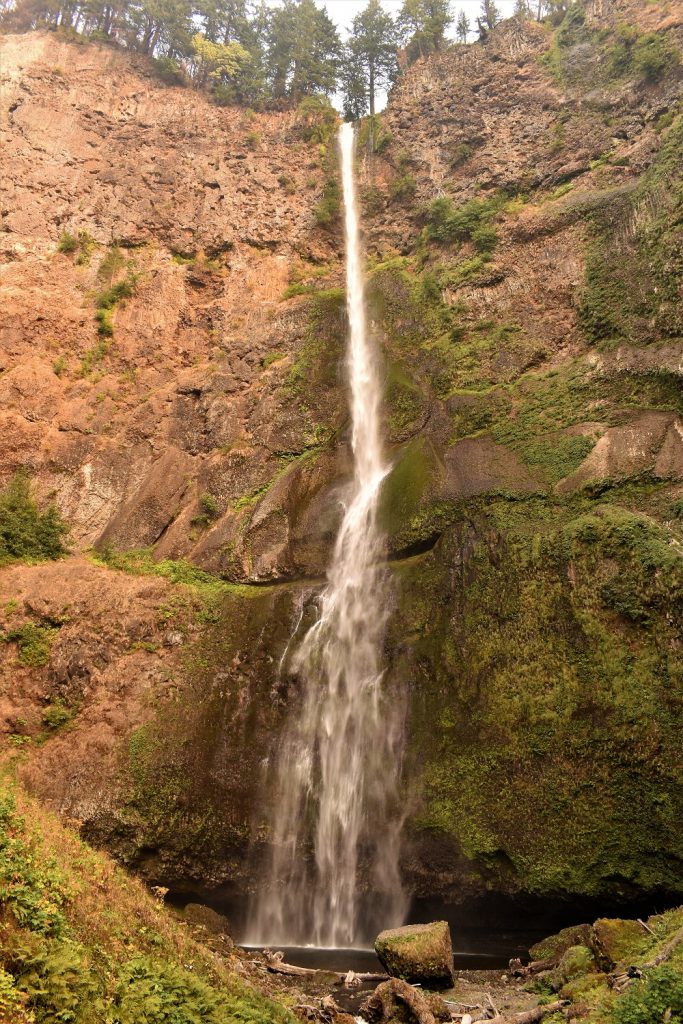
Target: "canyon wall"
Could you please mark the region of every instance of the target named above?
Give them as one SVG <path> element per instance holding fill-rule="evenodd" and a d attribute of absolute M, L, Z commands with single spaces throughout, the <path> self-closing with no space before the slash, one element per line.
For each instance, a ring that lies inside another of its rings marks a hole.
<path fill-rule="evenodd" d="M 413 895 L 456 903 L 495 894 L 622 899 L 674 896 L 682 890 L 680 723 L 683 519 L 681 71 L 674 54 L 683 47 L 682 4 L 589 3 L 558 27 L 508 21 L 477 45 L 450 48 L 408 68 L 374 126 L 364 122 L 358 174 L 364 208 L 371 320 L 383 351 L 387 438 L 393 467 L 382 499 L 395 601 L 386 642 L 387 687 L 408 692 L 404 874 Z M 13 641 L 0 645 L 1 711 L 6 742 L 21 749 L 21 775 L 33 791 L 147 878 L 185 891 L 247 893 L 267 842 L 263 767 L 297 698 L 298 682 L 277 672 L 294 624 L 308 620 L 338 522 L 338 495 L 350 469 L 341 354 L 345 333 L 339 232 L 333 204 L 334 148 L 297 113 L 259 113 L 211 105 L 200 92 L 158 82 L 145 62 L 105 46 L 32 32 L 0 38 L 3 99 L 2 252 L 4 303 L 0 328 L 0 471 L 4 482 L 25 467 L 40 501 L 54 501 L 71 528 L 68 559 L 0 569 L 0 606 L 5 634 L 34 624 L 45 647 L 33 660 Z"/>

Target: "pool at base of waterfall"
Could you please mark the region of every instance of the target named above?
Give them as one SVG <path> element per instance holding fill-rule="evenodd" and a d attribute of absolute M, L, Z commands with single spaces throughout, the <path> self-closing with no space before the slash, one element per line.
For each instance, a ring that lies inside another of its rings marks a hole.
<path fill-rule="evenodd" d="M 384 973 L 373 949 L 369 948 L 330 948 L 310 946 L 296 946 L 276 945 L 275 949 L 283 954 L 283 961 L 294 966 L 324 971 L 347 972 L 351 970 L 357 973 Z M 457 970 L 486 970 L 506 967 L 511 955 L 511 946 L 505 943 L 498 950 L 485 953 L 454 950 L 454 965 Z M 523 942 L 514 948 L 520 955 L 526 952 Z M 245 946 L 241 948 L 261 950 L 264 946 Z"/>

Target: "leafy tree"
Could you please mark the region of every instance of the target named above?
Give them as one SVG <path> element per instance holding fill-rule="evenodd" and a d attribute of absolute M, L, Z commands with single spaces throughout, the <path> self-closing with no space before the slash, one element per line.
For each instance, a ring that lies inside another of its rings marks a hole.
<path fill-rule="evenodd" d="M 529 5 L 529 0 L 515 0 L 514 16 L 521 20 L 531 17 L 531 11 Z"/>
<path fill-rule="evenodd" d="M 404 0 L 398 19 L 398 27 L 410 61 L 441 48 L 444 44 L 445 32 L 453 20 L 449 0 Z"/>
<path fill-rule="evenodd" d="M 353 106 L 355 116 L 368 111 L 372 117 L 375 112 L 375 88 L 390 84 L 396 73 L 396 53 L 397 33 L 393 19 L 383 11 L 379 0 L 369 0 L 365 9 L 354 18 L 346 54 L 344 74 L 344 86 L 350 90 L 346 93 L 347 105 Z"/>
<path fill-rule="evenodd" d="M 0 495 L 0 564 L 16 559 L 36 560 L 57 558 L 64 553 L 63 539 L 68 532 L 68 528 L 55 507 L 51 505 L 41 512 L 32 496 L 28 476 L 20 471 L 15 474 Z"/>
<path fill-rule="evenodd" d="M 464 10 L 461 10 L 458 15 L 456 26 L 456 36 L 459 42 L 466 44 L 470 30 L 470 22 Z"/>
<path fill-rule="evenodd" d="M 237 42 L 230 42 L 226 44 L 211 42 L 200 34 L 195 34 L 192 40 L 193 51 L 197 60 L 199 71 L 198 76 L 200 83 L 205 84 L 209 79 L 216 85 L 231 86 L 235 84 L 244 68 L 250 63 L 251 58 L 248 52 Z"/>

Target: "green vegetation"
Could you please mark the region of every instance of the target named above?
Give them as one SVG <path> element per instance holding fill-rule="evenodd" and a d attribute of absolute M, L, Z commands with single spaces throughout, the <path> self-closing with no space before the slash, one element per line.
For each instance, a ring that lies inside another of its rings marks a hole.
<path fill-rule="evenodd" d="M 497 242 L 497 236 L 493 222 L 496 216 L 504 207 L 509 198 L 500 193 L 488 199 L 473 199 L 456 208 L 448 197 L 441 197 L 432 201 L 426 213 L 428 239 L 442 245 L 470 242 L 478 252 L 487 257 L 491 257 Z"/>
<path fill-rule="evenodd" d="M 603 893 L 627 883 L 645 891 L 677 885 L 674 866 L 682 851 L 679 831 L 681 767 L 676 757 L 677 713 L 670 699 L 683 666 L 676 636 L 683 607 L 683 561 L 668 532 L 648 518 L 608 503 L 586 514 L 537 498 L 518 502 L 490 499 L 467 504 L 468 549 L 463 548 L 462 526 L 443 535 L 438 558 L 399 567 L 401 609 L 392 628 L 409 645 L 414 684 L 421 695 L 413 710 L 414 771 L 423 763 L 424 812 L 417 826 L 450 834 L 473 862 L 471 872 L 491 871 L 501 885 L 538 892 Z M 501 800 L 500 779 L 515 790 L 515 802 Z M 456 552 L 468 551 L 462 568 L 449 577 Z"/>
<path fill-rule="evenodd" d="M 683 316 L 679 295 L 683 273 L 683 266 L 675 256 L 683 242 L 683 175 L 680 155 L 683 144 L 683 117 L 679 115 L 667 131 L 655 164 L 643 177 L 633 192 L 614 196 L 610 205 L 599 209 L 592 216 L 592 238 L 587 254 L 585 286 L 580 311 L 580 322 L 588 340 L 604 348 L 623 343 L 644 345 L 665 338 L 683 337 Z"/>
<path fill-rule="evenodd" d="M 32 496 L 29 478 L 26 473 L 18 470 L 0 494 L 0 565 L 17 560 L 32 562 L 58 558 L 65 553 L 64 541 L 69 531 L 54 505 L 48 505 L 42 512 Z"/>
<path fill-rule="evenodd" d="M 76 236 L 65 230 L 61 233 L 58 245 L 58 251 L 65 254 L 73 254 L 78 253 L 76 260 L 76 265 L 87 265 L 96 247 L 96 243 L 93 237 L 85 230 L 79 230 Z"/>
<path fill-rule="evenodd" d="M 329 228 L 336 224 L 340 215 L 341 205 L 341 188 L 337 175 L 327 178 L 323 188 L 322 196 L 315 208 L 314 212 L 317 223 L 323 227 Z"/>
<path fill-rule="evenodd" d="M 12 629 L 0 635 L 0 641 L 16 643 L 18 648 L 18 660 L 20 664 L 29 667 L 40 667 L 47 664 L 49 660 L 51 645 L 58 631 L 57 627 L 46 625 L 41 625 L 32 621 L 28 621 L 21 626 Z"/>
<path fill-rule="evenodd" d="M 635 26 L 621 25 L 617 28 L 615 41 L 606 48 L 605 55 L 610 74 L 616 77 L 634 77 L 650 81 L 656 81 L 671 71 L 680 63 L 680 55 L 669 39 L 664 35 L 656 33 L 639 34 Z"/>
<path fill-rule="evenodd" d="M 91 555 L 93 561 L 104 566 L 137 575 L 157 575 L 165 578 L 175 584 L 182 584 L 195 588 L 208 595 L 230 588 L 234 586 L 184 560 L 155 560 L 153 548 L 144 548 L 118 552 L 107 546 Z"/>
<path fill-rule="evenodd" d="M 3 912 L 3 942 L 0 957 L 0 1014 L 13 1024 L 141 1024 L 235 1024 L 294 1024 L 288 1010 L 255 992 L 230 972 L 223 961 L 197 943 L 140 885 L 126 876 L 104 855 L 94 852 L 23 795 L 16 796 L 5 775 L 0 796 L 0 902 Z"/>

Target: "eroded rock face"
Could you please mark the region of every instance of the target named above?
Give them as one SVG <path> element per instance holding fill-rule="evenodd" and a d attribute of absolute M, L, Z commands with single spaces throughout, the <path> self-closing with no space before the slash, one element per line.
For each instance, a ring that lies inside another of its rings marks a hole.
<path fill-rule="evenodd" d="M 453 964 L 453 953 L 449 925 L 444 921 L 427 924 L 406 926 L 381 932 L 375 941 L 375 951 L 384 968 L 390 976 L 400 978 L 414 984 L 420 984 L 429 987 L 451 987 L 454 981 Z"/>

